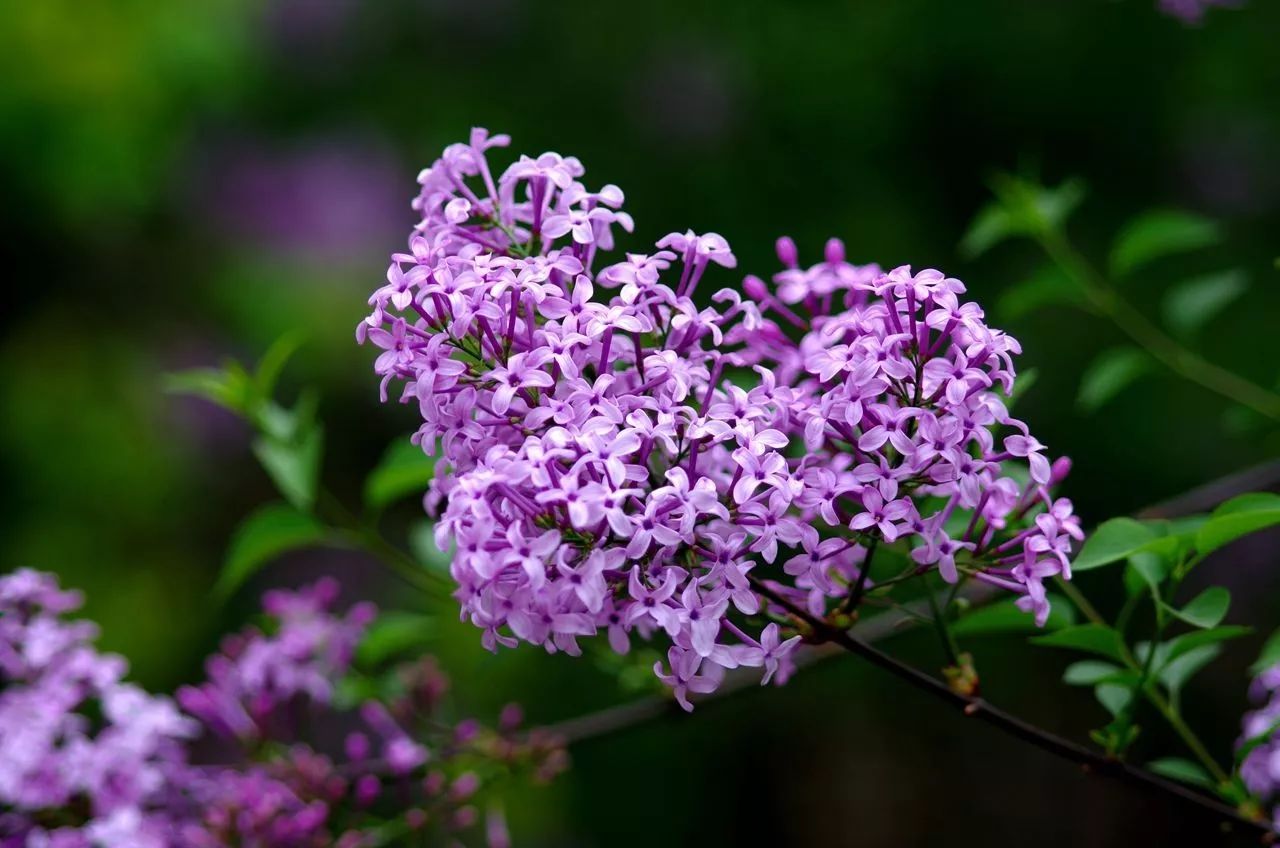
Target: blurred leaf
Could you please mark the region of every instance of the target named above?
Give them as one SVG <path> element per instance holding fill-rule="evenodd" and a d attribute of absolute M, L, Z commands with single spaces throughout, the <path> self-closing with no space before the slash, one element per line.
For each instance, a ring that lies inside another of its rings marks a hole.
<path fill-rule="evenodd" d="M 224 597 L 230 595 L 249 577 L 271 560 L 290 550 L 324 544 L 328 538 L 326 528 L 314 518 L 288 505 L 276 503 L 262 507 L 243 521 L 234 533 L 215 591 Z"/>
<path fill-rule="evenodd" d="M 404 611 L 388 611 L 380 614 L 369 627 L 357 650 L 356 659 L 363 666 L 376 666 L 391 658 L 409 651 L 422 648 L 435 633 L 436 625 L 433 618 L 424 614 Z"/>
<path fill-rule="evenodd" d="M 308 511 L 314 506 L 317 493 L 323 446 L 323 435 L 320 427 L 314 426 L 297 442 L 289 443 L 266 437 L 255 440 L 253 444 L 254 453 L 283 496 L 298 509 Z"/>
<path fill-rule="evenodd" d="M 1167 650 L 1163 663 L 1170 663 L 1182 656 L 1205 645 L 1213 644 L 1249 634 L 1252 630 L 1248 627 L 1232 625 L 1227 625 L 1204 630 L 1199 630 L 1179 636 L 1165 643 Z"/>
<path fill-rule="evenodd" d="M 1033 235 L 1060 228 L 1083 199 L 1085 194 L 1083 183 L 1077 180 L 1068 180 L 1052 189 L 1027 180 L 1007 175 L 999 175 L 992 183 L 997 200 L 983 208 L 977 215 L 960 243 L 960 252 L 967 258 L 976 258 L 998 244 L 1012 237 Z"/>
<path fill-rule="evenodd" d="M 1095 687 L 1095 697 L 1113 717 L 1117 716 L 1129 705 L 1133 697 L 1133 691 L 1131 687 L 1110 683 L 1103 683 Z"/>
<path fill-rule="evenodd" d="M 1113 275 L 1124 276 L 1159 258 L 1216 244 L 1221 238 L 1220 229 L 1215 222 L 1191 213 L 1174 210 L 1156 210 L 1139 215 L 1123 229 L 1113 245 L 1110 264 Z"/>
<path fill-rule="evenodd" d="M 1223 650 L 1219 644 L 1209 644 L 1192 650 L 1165 664 L 1158 675 L 1160 682 L 1172 692 L 1177 692 L 1198 672 L 1219 656 Z"/>
<path fill-rule="evenodd" d="M 1230 604 L 1230 591 L 1221 587 L 1212 587 L 1205 590 L 1180 610 L 1172 607 L 1166 607 L 1174 616 L 1187 623 L 1200 628 L 1214 628 L 1226 617 Z"/>
<path fill-rule="evenodd" d="M 1005 402 L 1006 410 L 1011 410 L 1030 390 L 1037 383 L 1039 376 L 1039 370 L 1032 366 L 1018 373 L 1013 390 Z"/>
<path fill-rule="evenodd" d="M 1244 293 L 1248 286 L 1248 276 L 1241 270 L 1229 270 L 1220 273 L 1199 277 L 1179 283 L 1168 291 L 1163 300 L 1162 306 L 1165 323 L 1175 333 L 1185 337 L 1193 334 Z"/>
<path fill-rule="evenodd" d="M 1188 784 L 1209 789 L 1214 789 L 1214 782 L 1207 772 L 1197 763 L 1182 758 L 1170 757 L 1155 760 L 1147 763 L 1146 768 L 1153 773 Z"/>
<path fill-rule="evenodd" d="M 979 211 L 961 241 L 959 247 L 962 256 L 968 259 L 976 258 L 1001 242 L 1011 237 L 1024 234 L 1017 226 L 1007 210 L 998 202 L 992 202 Z"/>
<path fill-rule="evenodd" d="M 408 495 L 423 493 L 433 477 L 435 458 L 427 456 L 419 445 L 413 444 L 407 437 L 393 441 L 388 447 L 379 463 L 366 480 L 364 488 L 364 499 L 367 506 L 375 510 L 380 509 Z"/>
<path fill-rule="evenodd" d="M 1255 662 L 1250 667 L 1250 673 L 1256 676 L 1261 673 L 1280 663 L 1280 628 L 1268 638 Z"/>
<path fill-rule="evenodd" d="M 1154 363 L 1149 354 L 1136 347 L 1124 346 L 1108 350 L 1098 355 L 1088 367 L 1082 377 L 1077 399 L 1079 407 L 1087 412 L 1094 412 L 1111 400 L 1136 379 L 1153 369 Z"/>
<path fill-rule="evenodd" d="M 286 363 L 305 341 L 305 334 L 301 331 L 293 331 L 280 336 L 268 349 L 258 364 L 254 378 L 254 387 L 261 399 L 266 400 L 272 397 L 279 377 Z"/>
<path fill-rule="evenodd" d="M 1074 624 L 1076 611 L 1066 599 L 1055 595 L 1049 595 L 1051 605 L 1050 614 L 1043 628 L 1037 627 L 1033 615 L 1018 608 L 1015 598 L 1007 598 L 978 608 L 964 615 L 951 625 L 952 632 L 958 636 L 967 636 L 1000 633 L 1038 632 L 1056 630 Z"/>
<path fill-rule="evenodd" d="M 1159 588 L 1168 574 L 1169 567 L 1165 558 L 1151 551 L 1143 550 L 1130 556 L 1126 570 L 1125 581 L 1129 594 L 1135 594 L 1145 588 L 1149 589 L 1155 597 L 1159 597 Z M 1129 579 L 1132 572 L 1133 580 Z"/>
<path fill-rule="evenodd" d="M 1093 660 L 1082 660 L 1071 664 L 1064 672 L 1062 679 L 1065 684 L 1081 686 L 1092 686 L 1104 682 L 1118 682 L 1134 676 L 1133 672 L 1109 663 Z"/>
<path fill-rule="evenodd" d="M 230 362 L 223 368 L 201 368 L 167 374 L 164 379 L 164 388 L 167 392 L 201 397 L 239 414 L 244 414 L 248 408 L 251 384 L 249 376 L 238 363 Z"/>
<path fill-rule="evenodd" d="M 1087 571 L 1130 557 L 1160 536 L 1149 524 L 1125 517 L 1109 519 L 1102 524 L 1087 538 L 1083 547 L 1072 563 L 1073 572 Z"/>
<path fill-rule="evenodd" d="M 1059 305 L 1084 307 L 1087 303 L 1079 287 L 1056 266 L 1046 266 L 1030 278 L 1009 287 L 1003 291 L 997 301 L 997 311 L 1006 320 L 1015 320 L 1044 307 Z"/>
<path fill-rule="evenodd" d="M 1036 645 L 1074 649 L 1097 654 L 1123 662 L 1122 642 L 1118 633 L 1113 629 L 1101 624 L 1093 623 L 1068 627 L 1050 634 L 1032 638 L 1031 642 Z"/>
<path fill-rule="evenodd" d="M 428 521 L 420 521 L 411 526 L 409 533 L 409 547 L 416 560 L 431 570 L 445 576 L 449 576 L 449 569 L 452 559 L 452 544 L 449 551 L 440 551 L 435 542 L 434 531 L 434 525 Z"/>
<path fill-rule="evenodd" d="M 1251 493 L 1234 498 L 1216 509 L 1196 534 L 1196 549 L 1202 554 L 1207 554 L 1239 538 L 1257 531 L 1280 523 L 1280 495 L 1268 493 Z"/>

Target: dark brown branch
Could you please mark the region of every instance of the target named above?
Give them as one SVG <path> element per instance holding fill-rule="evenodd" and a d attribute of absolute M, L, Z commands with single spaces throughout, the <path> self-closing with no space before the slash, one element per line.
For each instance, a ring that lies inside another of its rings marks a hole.
<path fill-rule="evenodd" d="M 979 719 L 1027 743 L 1079 765 L 1090 773 L 1104 774 L 1193 806 L 1219 819 L 1266 836 L 1273 832 L 1266 822 L 1246 818 L 1236 809 L 1214 798 L 1120 760 L 1111 758 L 1037 727 L 981 699 L 959 694 L 937 679 L 896 659 L 846 631 L 834 627 L 797 606 L 752 575 L 748 575 L 757 592 L 805 623 L 814 631 L 815 637 L 863 658 L 923 691 L 957 707 L 967 716 Z"/>

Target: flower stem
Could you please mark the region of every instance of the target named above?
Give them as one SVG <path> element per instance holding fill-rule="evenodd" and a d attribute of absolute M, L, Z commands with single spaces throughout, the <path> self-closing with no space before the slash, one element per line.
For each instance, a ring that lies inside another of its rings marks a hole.
<path fill-rule="evenodd" d="M 1109 320 L 1158 361 L 1180 376 L 1273 420 L 1280 421 L 1280 395 L 1210 362 L 1173 339 L 1124 298 L 1074 247 L 1059 229 L 1050 227 L 1042 230 L 1034 238 L 1050 258 L 1081 287 L 1093 308 L 1101 315 Z"/>

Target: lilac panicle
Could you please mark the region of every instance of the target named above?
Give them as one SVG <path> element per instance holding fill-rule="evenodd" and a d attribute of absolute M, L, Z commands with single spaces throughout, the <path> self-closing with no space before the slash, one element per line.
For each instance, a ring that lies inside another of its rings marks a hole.
<path fill-rule="evenodd" d="M 166 807 L 171 780 L 180 775 L 184 760 L 183 742 L 197 732 L 197 723 L 181 714 L 170 699 L 150 695 L 123 679 L 128 666 L 120 657 L 100 653 L 92 646 L 98 629 L 90 622 L 63 619 L 81 605 L 80 594 L 61 590 L 54 576 L 23 568 L 0 578 L 0 844 L 70 847 L 131 845 L 141 848 L 166 848 L 173 821 Z M 73 823 L 64 825 L 63 810 L 72 807 L 88 811 Z"/>
<path fill-rule="evenodd" d="M 1274 665 L 1258 675 L 1253 682 L 1250 693 L 1259 708 L 1246 714 L 1242 723 L 1242 733 L 1238 745 L 1248 747 L 1248 751 L 1240 765 L 1240 775 L 1249 791 L 1261 802 L 1272 807 L 1273 826 L 1280 832 L 1280 665 Z"/>
<path fill-rule="evenodd" d="M 497 169 L 489 156 L 510 139 L 478 129 L 422 172 L 415 207 L 421 217 L 404 252 L 396 254 L 355 335 L 380 350 L 375 366 L 385 395 L 392 380 L 423 418 L 414 440 L 441 457 L 425 503 L 438 517 L 437 542 L 454 550 L 451 571 L 464 617 L 479 627 L 489 648 L 525 641 L 577 655 L 580 639 L 606 633 L 613 649 L 625 653 L 635 637 L 668 641 L 667 661 L 654 669 L 688 707 L 687 693 L 712 691 L 727 668 L 752 665 L 779 683 L 787 678 L 798 639 L 768 630 L 755 580 L 817 616 L 830 613 L 863 579 L 861 565 L 876 542 L 903 541 L 919 573 L 936 569 L 950 583 L 967 576 L 1010 589 L 1041 623 L 1049 613 L 1044 581 L 1068 576 L 1071 545 L 1082 536 L 1070 503 L 1048 494 L 1066 473 L 1001 400 L 1013 390 L 1017 340 L 989 326 L 961 282 L 936 271 L 851 264 L 839 240 L 828 241 L 821 263 L 802 268 L 794 241 L 778 241 L 782 269 L 769 284 L 756 277 L 695 301 L 695 291 L 737 263 L 726 239 L 714 233 L 672 232 L 646 253 L 611 254 L 616 233 L 634 229 L 617 186 L 589 189 L 579 160 L 548 153 Z"/>

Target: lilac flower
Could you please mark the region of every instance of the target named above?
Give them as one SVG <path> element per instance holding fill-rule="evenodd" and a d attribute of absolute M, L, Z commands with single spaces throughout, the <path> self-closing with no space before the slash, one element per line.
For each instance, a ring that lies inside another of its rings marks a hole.
<path fill-rule="evenodd" d="M 1247 751 L 1240 765 L 1240 776 L 1248 790 L 1261 802 L 1273 807 L 1272 815 L 1276 830 L 1280 832 L 1280 665 L 1275 665 L 1261 672 L 1254 680 L 1250 690 L 1251 698 L 1262 705 L 1258 709 L 1246 714 L 1242 722 L 1242 734 L 1237 745 Z"/>
<path fill-rule="evenodd" d="M 1231 8 L 1240 6 L 1240 0 L 1158 0 L 1159 9 L 1165 14 L 1179 19 L 1188 25 L 1198 25 L 1202 23 L 1208 10 L 1215 7 Z"/>
<path fill-rule="evenodd" d="M 756 590 L 760 579 L 818 618 L 834 612 L 860 582 L 872 542 L 903 543 L 922 574 L 937 569 L 948 582 L 973 577 L 1012 589 L 1040 620 L 1047 614 L 1046 577 L 1069 574 L 1069 556 L 1080 529 L 1067 501 L 1054 501 L 1050 489 L 1062 480 L 1046 451 L 999 398 L 1012 390 L 1018 341 L 986 325 L 981 307 L 961 299 L 966 286 L 938 271 L 850 264 L 838 239 L 827 242 L 822 263 L 803 269 L 794 242 L 778 241 L 783 268 L 771 285 L 756 277 L 695 303 L 696 288 L 737 264 L 726 239 L 714 233 L 673 232 L 650 251 L 609 259 L 613 228 L 633 229 L 618 188 L 588 189 L 580 161 L 550 153 L 497 169 L 487 158 L 509 139 L 476 130 L 470 143 L 452 146 L 420 176 L 419 220 L 405 253 L 396 253 L 356 337 L 384 349 L 373 367 L 383 380 L 403 380 L 423 419 L 415 440 L 439 450 L 438 474 L 427 494 L 441 548 L 455 544 L 456 597 L 490 649 L 521 640 L 576 654 L 579 638 L 605 634 L 617 651 L 628 651 L 633 636 L 670 640 L 667 668 L 659 671 L 681 698 L 713 687 L 726 667 L 756 666 L 781 683 L 793 642 L 764 613 L 786 613 Z"/>

